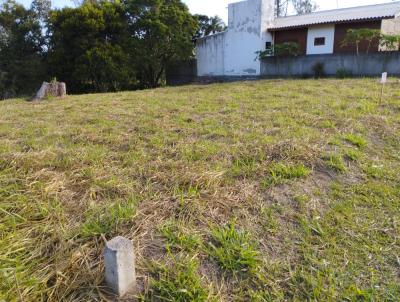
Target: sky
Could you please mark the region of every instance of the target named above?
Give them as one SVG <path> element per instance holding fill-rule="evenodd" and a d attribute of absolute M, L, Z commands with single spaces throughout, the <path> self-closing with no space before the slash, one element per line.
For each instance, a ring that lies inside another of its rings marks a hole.
<path fill-rule="evenodd" d="M 227 7 L 229 3 L 238 2 L 238 0 L 181 0 L 187 4 L 192 14 L 203 14 L 211 16 L 219 15 L 226 23 L 228 16 Z M 391 0 L 325 0 L 316 0 L 319 6 L 319 10 L 323 10 L 348 7 L 363 5 L 366 5 L 382 3 L 391 2 Z M 53 6 L 58 7 L 69 6 L 73 6 L 74 4 L 72 0 L 52 0 Z M 28 6 L 29 6 L 32 0 L 16 0 Z"/>
<path fill-rule="evenodd" d="M 238 2 L 238 0 L 183 0 L 188 6 L 192 13 L 204 14 L 212 16 L 216 15 L 220 16 L 226 23 L 228 16 L 227 7 L 229 3 Z M 391 2 L 391 0 L 332 0 L 316 0 L 320 10 L 325 10 L 332 9 L 349 7 L 374 4 Z"/>

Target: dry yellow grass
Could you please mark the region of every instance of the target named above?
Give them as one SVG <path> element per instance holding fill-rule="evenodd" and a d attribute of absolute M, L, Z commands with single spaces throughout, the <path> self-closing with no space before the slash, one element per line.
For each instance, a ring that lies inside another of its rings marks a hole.
<path fill-rule="evenodd" d="M 357 301 L 398 301 L 400 297 L 399 281 L 400 185 L 400 87 L 396 82 L 388 85 L 384 103 L 379 105 L 380 88 L 377 79 L 356 79 L 352 80 L 292 80 L 264 81 L 167 88 L 137 92 L 73 96 L 34 103 L 17 100 L 0 102 L 0 301 L 105 301 L 114 299 L 103 285 L 102 239 L 122 235 L 132 239 L 136 248 L 139 280 L 139 299 L 172 299 L 178 301 Z M 233 222 L 235 226 L 228 232 L 226 228 Z"/>

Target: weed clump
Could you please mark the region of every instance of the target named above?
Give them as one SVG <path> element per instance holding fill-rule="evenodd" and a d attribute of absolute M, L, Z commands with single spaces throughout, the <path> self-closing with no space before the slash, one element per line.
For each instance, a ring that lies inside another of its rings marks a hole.
<path fill-rule="evenodd" d="M 349 133 L 349 134 L 344 135 L 343 138 L 345 141 L 359 148 L 363 148 L 367 145 L 367 141 L 362 137 L 354 134 Z"/>
<path fill-rule="evenodd" d="M 170 250 L 171 248 L 180 250 L 189 251 L 187 252 L 195 251 L 202 243 L 201 237 L 196 234 L 191 234 L 181 225 L 177 222 L 173 221 L 169 221 L 163 225 L 160 230 L 162 235 L 167 241 L 167 250 Z"/>
<path fill-rule="evenodd" d="M 235 275 L 241 273 L 247 273 L 255 270 L 259 262 L 258 253 L 255 244 L 251 241 L 249 233 L 237 230 L 233 221 L 229 225 L 222 227 L 217 227 L 212 230 L 212 240 L 208 246 L 208 254 L 217 261 L 220 266 L 225 270 Z"/>
<path fill-rule="evenodd" d="M 265 187 L 269 187 L 275 185 L 284 183 L 289 180 L 306 177 L 311 173 L 310 169 L 304 166 L 304 164 L 294 165 L 286 165 L 282 163 L 277 163 L 272 166 L 269 171 L 269 175 L 267 177 L 263 182 Z"/>
<path fill-rule="evenodd" d="M 208 288 L 203 286 L 202 282 L 198 274 L 198 261 L 193 258 L 185 258 L 181 259 L 176 259 L 169 265 L 158 263 L 154 263 L 152 268 L 153 274 L 152 278 L 150 280 L 150 288 L 144 299 L 146 301 L 169 301 L 184 302 L 188 301 L 199 302 L 207 301 L 209 296 Z"/>
<path fill-rule="evenodd" d="M 98 235 L 102 234 L 106 234 L 112 232 L 115 227 L 128 221 L 134 218 L 136 212 L 137 202 L 134 200 L 128 200 L 130 201 L 116 203 L 116 204 L 98 209 L 94 208 L 89 209 L 85 214 L 85 221 L 81 226 L 79 232 L 82 237 L 87 238 Z"/>
<path fill-rule="evenodd" d="M 340 155 L 334 154 L 329 154 L 331 155 L 327 155 L 323 158 L 328 167 L 329 168 L 337 172 L 342 173 L 346 172 L 347 170 L 347 169 L 342 157 Z"/>
<path fill-rule="evenodd" d="M 246 157 L 242 156 L 244 157 L 239 157 L 235 159 L 232 165 L 231 172 L 232 176 L 237 177 L 246 177 L 251 176 L 255 172 L 257 164 L 257 159 L 253 157 Z"/>
<path fill-rule="evenodd" d="M 347 149 L 344 154 L 347 159 L 354 162 L 358 161 L 362 156 L 362 153 L 361 155 L 360 151 L 353 149 Z"/>

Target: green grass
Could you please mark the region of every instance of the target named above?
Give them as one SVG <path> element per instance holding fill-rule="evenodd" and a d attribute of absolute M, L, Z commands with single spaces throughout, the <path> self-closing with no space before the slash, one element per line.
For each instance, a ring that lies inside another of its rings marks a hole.
<path fill-rule="evenodd" d="M 135 218 L 136 210 L 136 200 L 129 200 L 123 203 L 111 203 L 111 207 L 107 205 L 103 207 L 97 205 L 93 205 L 85 214 L 84 222 L 82 224 L 79 231 L 79 234 L 84 237 L 97 236 L 103 234 L 111 233 L 113 229 L 118 225 L 131 221 Z"/>
<path fill-rule="evenodd" d="M 210 295 L 208 288 L 202 282 L 198 274 L 198 262 L 192 258 L 190 259 L 180 258 L 171 263 L 167 264 L 157 263 L 153 263 L 153 276 L 150 281 L 150 286 L 148 291 L 142 300 L 147 301 L 175 301 L 180 302 L 191 301 L 196 302 L 209 301 Z"/>
<path fill-rule="evenodd" d="M 362 148 L 366 146 L 367 144 L 367 142 L 363 137 L 349 133 L 349 134 L 344 135 L 343 138 L 345 141 L 353 145 L 359 147 L 357 148 Z"/>
<path fill-rule="evenodd" d="M 255 244 L 250 238 L 250 234 L 242 230 L 237 230 L 234 222 L 232 222 L 228 225 L 223 227 L 213 227 L 211 235 L 211 240 L 208 244 L 208 253 L 221 267 L 223 269 L 232 274 L 247 273 L 252 273 L 256 268 L 259 262 L 258 253 Z"/>
<path fill-rule="evenodd" d="M 184 222 L 168 221 L 160 228 L 161 235 L 166 239 L 167 243 L 167 249 L 169 250 L 173 249 L 182 250 L 189 252 L 194 251 L 202 245 L 202 239 L 200 235 L 196 234 L 190 229 L 188 229 Z"/>
<path fill-rule="evenodd" d="M 264 184 L 267 187 L 274 185 L 279 184 L 285 183 L 286 181 L 306 177 L 312 172 L 308 168 L 303 165 L 305 164 L 295 165 L 286 165 L 282 163 L 276 163 L 270 168 L 268 177 L 265 179 Z"/>
<path fill-rule="evenodd" d="M 343 159 L 341 155 L 335 154 L 328 154 L 330 155 L 325 155 L 324 158 L 325 161 L 327 166 L 328 167 L 333 170 L 340 173 L 343 173 L 347 171 L 347 168 Z"/>
<path fill-rule="evenodd" d="M 384 102 L 379 105 L 380 87 L 376 79 L 268 80 L 207 85 L 194 85 L 143 91 L 69 96 L 63 100 L 53 99 L 38 103 L 29 103 L 19 99 L 0 102 L 0 301 L 113 301 L 104 285 L 102 255 L 104 240 L 119 235 L 132 239 L 136 252 L 139 299 L 217 301 L 399 301 L 400 297 L 398 266 L 400 222 L 400 91 L 397 83 L 388 83 Z"/>

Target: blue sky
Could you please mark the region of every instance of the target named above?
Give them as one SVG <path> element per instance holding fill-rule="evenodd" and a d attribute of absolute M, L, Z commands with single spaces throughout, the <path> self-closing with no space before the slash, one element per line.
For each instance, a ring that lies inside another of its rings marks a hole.
<path fill-rule="evenodd" d="M 227 19 L 227 8 L 228 4 L 233 2 L 237 2 L 237 0 L 183 0 L 188 6 L 192 13 L 196 13 L 210 15 L 218 15 L 226 21 Z M 337 8 L 337 4 L 340 7 L 349 7 L 353 6 L 375 4 L 380 3 L 391 2 L 391 0 L 328 0 L 317 0 L 320 10 L 333 9 Z M 57 7 L 70 6 L 74 5 L 72 0 L 52 0 L 53 6 Z M 16 1 L 21 2 L 26 5 L 30 5 L 31 0 L 18 0 Z"/>

